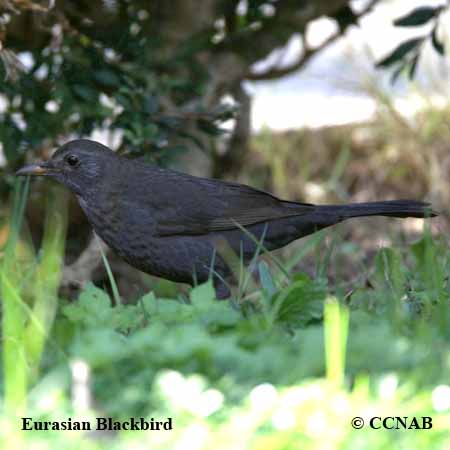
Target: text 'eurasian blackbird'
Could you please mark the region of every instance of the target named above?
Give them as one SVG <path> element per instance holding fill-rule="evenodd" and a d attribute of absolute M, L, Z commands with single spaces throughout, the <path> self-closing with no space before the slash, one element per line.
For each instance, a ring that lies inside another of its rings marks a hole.
<path fill-rule="evenodd" d="M 230 294 L 228 281 L 233 274 L 221 254 L 224 242 L 247 263 L 253 257 L 260 240 L 267 250 L 274 250 L 304 236 L 347 219 L 361 216 L 428 217 L 436 215 L 428 203 L 410 200 L 386 201 L 340 205 L 317 205 L 281 200 L 268 193 L 245 185 L 212 179 L 201 178 L 153 166 L 119 156 L 107 147 L 91 140 L 74 140 L 60 147 L 48 161 L 22 168 L 16 175 L 44 175 L 55 179 L 69 188 L 76 196 L 94 230 L 105 242 L 131 265 L 147 273 L 178 282 L 201 283 L 213 276 L 218 298 L 227 298 Z"/>

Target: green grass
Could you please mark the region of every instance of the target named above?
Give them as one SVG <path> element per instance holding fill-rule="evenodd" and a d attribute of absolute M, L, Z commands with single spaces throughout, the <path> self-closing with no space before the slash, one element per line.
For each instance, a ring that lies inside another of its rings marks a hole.
<path fill-rule="evenodd" d="M 151 291 L 135 304 L 122 303 L 111 272 L 114 302 L 105 291 L 93 285 L 86 286 L 75 303 L 57 296 L 66 228 L 64 201 L 56 191 L 47 211 L 45 234 L 40 252 L 33 252 L 21 219 L 29 185 L 17 185 L 9 238 L 1 262 L 2 332 L 2 398 L 0 446 L 7 448 L 51 448 L 72 449 L 171 448 L 232 449 L 400 448 L 450 449 L 449 427 L 450 421 L 450 370 L 449 249 L 444 241 L 434 240 L 426 228 L 421 239 L 408 248 L 386 248 L 379 251 L 367 283 L 355 284 L 351 292 L 338 285 L 329 285 L 326 276 L 331 250 L 318 260 L 314 278 L 294 270 L 299 260 L 322 247 L 324 232 L 306 243 L 286 264 L 272 258 L 258 264 L 259 286 L 242 274 L 248 292 L 233 304 L 215 301 L 211 283 L 198 286 L 190 292 L 190 305 L 175 299 L 157 298 Z M 172 417 L 173 431 L 121 432 L 103 440 L 92 439 L 80 432 L 22 432 L 19 418 L 25 416 L 40 420 L 63 420 L 69 417 L 112 417 L 118 420 L 141 417 L 162 420 Z M 372 416 L 433 417 L 433 430 L 352 429 L 351 420 L 357 416 L 367 420 Z M 88 411 L 81 410 L 74 391 L 75 362 L 89 368 L 91 376 L 83 383 L 94 399 Z"/>
<path fill-rule="evenodd" d="M 38 255 L 32 255 L 31 246 L 20 239 L 20 231 L 22 227 L 24 207 L 26 202 L 29 184 L 27 179 L 25 183 L 17 182 L 15 186 L 11 222 L 8 224 L 10 231 L 0 268 L 0 288 L 2 300 L 2 351 L 3 369 L 2 374 L 5 417 L 11 418 L 26 412 L 28 408 L 28 392 L 30 387 L 39 377 L 39 368 L 44 349 L 53 325 L 58 303 L 57 294 L 64 251 L 66 219 L 65 214 L 65 206 L 60 189 L 51 192 L 49 197 L 42 248 Z"/>

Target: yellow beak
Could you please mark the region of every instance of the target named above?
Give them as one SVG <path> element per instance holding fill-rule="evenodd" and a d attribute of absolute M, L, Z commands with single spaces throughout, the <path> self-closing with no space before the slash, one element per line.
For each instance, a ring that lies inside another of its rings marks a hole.
<path fill-rule="evenodd" d="M 47 167 L 46 167 L 45 163 L 40 163 L 38 164 L 33 164 L 25 166 L 16 172 L 16 176 L 42 176 L 47 174 L 52 170 Z"/>

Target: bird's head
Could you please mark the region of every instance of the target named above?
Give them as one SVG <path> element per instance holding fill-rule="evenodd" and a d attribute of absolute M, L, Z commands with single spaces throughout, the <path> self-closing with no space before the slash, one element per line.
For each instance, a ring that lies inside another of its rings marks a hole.
<path fill-rule="evenodd" d="M 15 175 L 22 176 L 47 176 L 55 179 L 66 186 L 79 196 L 83 197 L 97 187 L 101 178 L 111 171 L 118 157 L 113 151 L 99 143 L 89 140 L 81 139 L 71 141 L 65 144 L 55 151 L 51 158 L 47 161 L 26 166 L 17 171 Z"/>

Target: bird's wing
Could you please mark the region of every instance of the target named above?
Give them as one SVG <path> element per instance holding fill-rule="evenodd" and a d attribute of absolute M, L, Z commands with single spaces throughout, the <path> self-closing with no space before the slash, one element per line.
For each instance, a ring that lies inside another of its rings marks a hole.
<path fill-rule="evenodd" d="M 306 214 L 315 209 L 314 205 L 302 203 L 283 201 L 266 192 L 236 183 L 225 182 L 219 180 L 198 178 L 174 172 L 164 172 L 164 183 L 165 189 L 155 187 L 160 194 L 158 202 L 153 202 L 152 206 L 155 211 L 156 231 L 159 236 L 182 235 L 197 235 L 211 232 L 228 230 L 281 218 Z"/>

